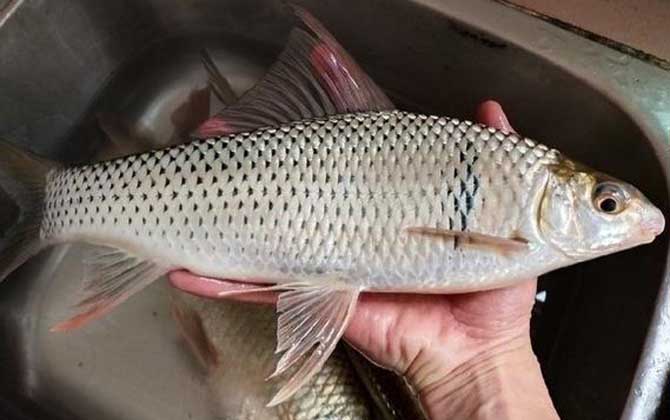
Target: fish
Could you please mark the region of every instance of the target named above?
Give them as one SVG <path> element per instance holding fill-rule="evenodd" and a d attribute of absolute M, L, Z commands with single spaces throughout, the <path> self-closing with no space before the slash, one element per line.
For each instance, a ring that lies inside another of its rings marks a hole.
<path fill-rule="evenodd" d="M 266 381 L 279 357 L 273 350 L 276 333 L 276 314 L 272 307 L 231 301 L 221 301 L 198 297 L 173 289 L 171 297 L 173 316 L 200 367 L 204 370 L 214 407 L 213 414 L 218 418 L 233 420 L 273 419 L 280 420 L 327 420 L 331 419 L 374 420 L 375 406 L 350 361 L 342 342 L 324 364 L 323 368 L 290 400 L 273 407 L 265 405 L 281 384 L 282 378 Z"/>
<path fill-rule="evenodd" d="M 18 221 L 6 234 L 0 257 L 1 280 L 41 249 L 58 243 L 81 242 L 92 244 L 81 298 L 72 317 L 54 326 L 54 331 L 68 331 L 100 317 L 166 273 L 182 269 L 201 276 L 234 280 L 246 286 L 232 293 L 267 290 L 279 292 L 276 351 L 282 354 L 271 377 L 293 373 L 269 402 L 270 407 L 288 400 L 320 370 L 347 328 L 361 292 L 458 293 L 500 288 L 563 267 L 652 242 L 665 229 L 664 215 L 635 186 L 585 166 L 534 140 L 458 118 L 399 110 L 318 20 L 301 7 L 292 6 L 298 21 L 285 47 L 264 78 L 237 101 L 197 127 L 193 141 L 172 147 L 82 166 L 63 167 L 5 143 L 0 148 L 0 184 L 21 208 Z"/>
<path fill-rule="evenodd" d="M 404 376 L 393 371 L 384 368 L 373 363 L 344 342 L 345 348 L 351 363 L 375 404 L 378 416 L 374 419 L 383 420 L 407 419 L 420 420 L 429 420 L 428 416 L 417 392 Z"/>

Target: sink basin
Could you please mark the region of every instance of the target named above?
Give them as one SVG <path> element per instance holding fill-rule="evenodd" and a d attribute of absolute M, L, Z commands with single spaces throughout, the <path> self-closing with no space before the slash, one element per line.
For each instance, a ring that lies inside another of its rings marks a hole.
<path fill-rule="evenodd" d="M 670 72 L 493 1 L 396 0 L 335 2 L 312 0 L 299 2 L 322 21 L 402 109 L 473 119 L 475 104 L 490 97 L 501 101 L 518 132 L 557 148 L 573 158 L 637 185 L 666 215 L 670 214 Z M 282 2 L 257 0 L 119 0 L 115 2 L 0 0 L 0 136 L 39 154 L 65 162 L 84 162 L 120 152 L 101 134 L 95 119 L 102 114 L 117 115 L 149 147 L 163 147 L 182 134 L 190 113 L 212 105 L 196 96 L 206 84 L 206 75 L 200 63 L 199 51 L 206 47 L 239 95 L 254 84 L 280 50 L 292 23 Z M 0 353 L 5 373 L 0 381 L 0 408 L 16 418 L 176 419 L 208 418 L 203 381 L 193 372 L 169 315 L 167 287 L 159 281 L 105 318 L 71 334 L 48 334 L 48 328 L 67 314 L 82 275 L 81 247 L 75 245 L 47 250 L 11 275 L 0 287 Z M 662 398 L 670 367 L 670 282 L 668 233 L 649 245 L 544 275 L 539 287 L 546 292 L 545 302 L 536 304 L 532 323 L 533 343 L 555 404 L 562 417 L 572 419 L 629 419 L 670 418 L 670 410 Z M 0 232 L 16 218 L 16 208 L 4 194 L 0 196 Z"/>

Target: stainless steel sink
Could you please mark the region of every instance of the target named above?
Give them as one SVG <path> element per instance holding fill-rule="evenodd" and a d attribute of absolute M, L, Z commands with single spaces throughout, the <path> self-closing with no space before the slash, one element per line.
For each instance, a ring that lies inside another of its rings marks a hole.
<path fill-rule="evenodd" d="M 490 0 L 402 0 L 328 1 L 300 1 L 320 18 L 402 108 L 470 118 L 477 102 L 494 97 L 503 103 L 518 131 L 556 147 L 575 158 L 638 185 L 668 216 L 670 183 L 670 72 Z M 85 162 L 114 151 L 97 128 L 96 116 L 103 112 L 119 115 L 134 134 L 153 147 L 168 144 L 184 127 L 184 117 L 202 108 L 196 93 L 205 85 L 206 76 L 199 63 L 199 50 L 206 46 L 239 94 L 257 81 L 282 46 L 292 22 L 282 2 L 257 0 L 119 0 L 115 2 L 14 0 L 0 0 L 0 136 L 48 157 L 68 162 Z M 0 353 L 4 370 L 0 383 L 1 407 L 16 418 L 176 419 L 209 417 L 202 380 L 194 373 L 168 314 L 166 284 L 156 284 L 105 319 L 68 335 L 47 333 L 49 326 L 64 316 L 72 302 L 82 273 L 80 249 L 75 245 L 44 252 L 0 285 Z M 559 413 L 567 419 L 670 418 L 670 407 L 661 401 L 670 366 L 670 276 L 667 233 L 651 245 L 553 273 L 540 280 L 548 299 L 536 307 L 533 322 L 533 342 Z M 0 222 L 3 231 L 17 214 L 14 205 L 3 195 Z"/>

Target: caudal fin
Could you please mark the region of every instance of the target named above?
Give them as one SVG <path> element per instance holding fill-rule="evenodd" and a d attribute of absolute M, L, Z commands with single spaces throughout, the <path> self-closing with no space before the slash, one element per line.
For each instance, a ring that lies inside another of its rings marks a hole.
<path fill-rule="evenodd" d="M 47 173 L 57 165 L 33 155 L 3 141 L 0 141 L 0 189 L 4 190 L 15 202 L 19 209 L 19 215 L 17 221 L 8 229 L 0 240 L 0 282 L 29 258 L 40 250 L 39 231 L 44 203 L 46 180 Z"/>

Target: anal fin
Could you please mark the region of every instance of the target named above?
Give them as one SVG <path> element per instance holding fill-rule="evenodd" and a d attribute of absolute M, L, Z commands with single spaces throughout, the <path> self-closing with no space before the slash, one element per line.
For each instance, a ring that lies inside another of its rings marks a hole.
<path fill-rule="evenodd" d="M 309 381 L 321 368 L 333 351 L 348 325 L 355 308 L 359 293 L 358 289 L 338 282 L 333 284 L 320 284 L 314 285 L 298 284 L 292 285 L 293 289 L 280 294 L 277 303 L 278 318 L 277 339 L 277 352 L 284 352 L 277 364 L 276 370 L 270 377 L 281 375 L 293 366 L 297 366 L 283 386 L 268 404 L 268 406 L 278 405 L 293 396 L 298 389 Z"/>
<path fill-rule="evenodd" d="M 76 306 L 76 313 L 70 318 L 52 327 L 50 331 L 68 331 L 79 327 L 107 313 L 134 294 L 138 292 L 158 278 L 167 273 L 168 269 L 136 256 L 131 255 L 121 249 L 102 247 L 95 247 L 90 250 L 88 256 L 85 260 L 86 268 L 85 282 L 83 286 L 84 296 Z"/>

